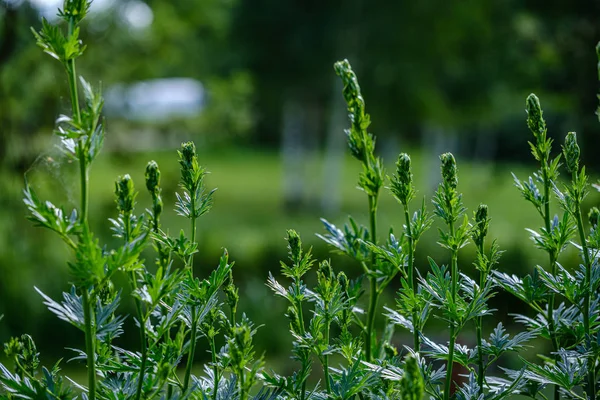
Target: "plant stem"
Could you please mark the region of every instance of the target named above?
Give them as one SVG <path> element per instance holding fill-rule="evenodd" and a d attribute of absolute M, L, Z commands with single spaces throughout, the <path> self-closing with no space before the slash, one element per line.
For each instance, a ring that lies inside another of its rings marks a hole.
<path fill-rule="evenodd" d="M 190 348 L 187 361 L 183 387 L 184 394 L 188 387 L 195 354 L 197 324 L 196 311 L 196 305 L 191 305 L 191 323 Z M 190 221 L 191 225 L 190 236 L 191 234 L 191 243 L 195 243 L 196 239 L 196 217 L 195 213 L 196 207 L 196 198 L 195 191 L 190 191 L 190 202 L 192 210 Z M 187 267 L 191 278 L 193 278 L 193 267 L 194 255 L 191 254 L 187 263 Z M 182 330 L 184 326 L 182 321 Z"/>
<path fill-rule="evenodd" d="M 370 274 L 368 275 L 370 284 L 370 295 L 369 308 L 367 318 L 367 337 L 365 343 L 365 347 L 366 359 L 368 362 L 372 361 L 372 346 L 374 330 L 375 313 L 378 301 L 377 278 L 373 274 L 376 262 L 376 257 L 375 253 L 371 253 L 371 259 Z M 377 244 L 377 236 L 376 232 L 377 228 L 377 196 L 368 196 L 369 206 L 370 228 L 371 235 L 370 238 L 373 244 Z"/>
<path fill-rule="evenodd" d="M 445 385 L 444 396 L 444 400 L 448 400 L 450 397 L 450 393 L 452 382 L 453 359 L 454 357 L 455 344 L 457 332 L 454 324 L 454 320 L 451 319 L 450 324 L 450 335 L 449 350 Z M 457 262 L 458 250 L 453 248 L 451 251 L 451 290 L 452 302 L 456 301 L 457 290 L 458 268 Z M 454 225 L 451 221 L 449 224 L 449 236 L 454 238 Z"/>
<path fill-rule="evenodd" d="M 191 324 L 190 347 L 190 351 L 188 357 L 184 379 L 182 392 L 185 393 L 188 389 L 194 357 L 196 342 L 197 321 L 196 314 L 196 307 L 192 305 L 191 310 Z"/>
<path fill-rule="evenodd" d="M 550 212 L 550 180 L 548 174 L 548 160 L 544 159 L 542 162 L 542 171 L 544 186 L 544 213 L 545 227 L 549 235 L 551 233 Z M 548 307 L 547 318 L 549 325 L 549 335 L 550 335 L 554 351 L 558 351 L 558 341 L 556 336 L 556 332 L 553 315 L 555 300 L 555 294 L 550 291 L 548 299 Z M 553 252 L 549 252 L 550 269 L 553 276 L 556 276 L 556 257 Z M 560 398 L 559 386 L 554 384 L 554 400 L 559 400 Z M 558 355 L 555 355 L 555 359 L 558 360 Z"/>
<path fill-rule="evenodd" d="M 89 293 L 87 288 L 83 288 L 82 295 L 82 303 L 84 315 L 85 336 L 88 371 L 88 400 L 94 400 L 96 397 L 96 380 L 95 363 L 94 328 L 92 324 L 92 306 L 91 308 Z"/>
<path fill-rule="evenodd" d="M 305 333 L 305 326 L 302 307 L 302 302 L 299 300 L 296 305 L 298 316 L 301 334 L 304 335 Z M 302 383 L 300 397 L 301 400 L 305 400 L 306 387 L 307 383 L 305 378 Z M 303 371 L 307 369 L 308 364 L 302 366 L 303 370 Z"/>
<path fill-rule="evenodd" d="M 445 383 L 444 396 L 444 400 L 450 399 L 450 394 L 452 383 L 452 378 L 453 362 L 456 336 L 455 329 L 454 325 L 450 325 L 450 336 L 449 349 L 447 370 Z"/>
<path fill-rule="evenodd" d="M 247 398 L 247 394 L 245 389 L 244 378 L 244 369 L 240 370 L 240 400 L 246 400 Z"/>
<path fill-rule="evenodd" d="M 408 206 L 408 203 L 404 207 L 404 211 L 406 227 L 406 233 L 408 240 L 408 276 L 409 284 L 415 296 L 417 294 L 415 282 L 414 259 L 414 240 L 412 236 Z M 412 318 L 413 331 L 414 347 L 414 351 L 418 353 L 420 350 L 420 344 L 418 324 L 418 313 L 415 311 L 413 311 Z"/>
<path fill-rule="evenodd" d="M 213 370 L 214 377 L 213 390 L 213 394 L 212 396 L 213 400 L 217 400 L 219 381 L 220 380 L 218 368 L 216 354 L 216 348 L 214 336 L 213 334 L 211 337 L 210 343 L 212 356 Z"/>
<path fill-rule="evenodd" d="M 482 395 L 484 392 L 484 381 L 485 373 L 483 357 L 482 334 L 483 317 L 481 316 L 476 319 L 477 350 L 478 358 L 478 372 L 477 381 L 479 388 L 479 395 Z M 480 290 L 482 290 L 486 283 L 486 275 L 484 271 L 480 271 Z M 484 252 L 484 239 L 482 238 L 480 243 L 478 247 L 478 252 L 483 258 Z"/>
<path fill-rule="evenodd" d="M 326 353 L 324 356 L 324 361 L 323 365 L 324 371 L 324 376 L 326 387 L 326 391 L 328 395 L 331 395 L 330 381 L 329 374 L 329 357 Z M 325 342 L 327 346 L 329 346 L 330 338 L 330 322 L 329 318 L 326 318 L 325 325 Z"/>
<path fill-rule="evenodd" d="M 90 299 L 88 287 L 82 288 L 82 304 L 84 315 L 84 326 L 88 374 L 88 400 L 95 400 L 96 395 L 95 347 L 94 344 L 95 335 L 93 323 L 93 303 Z M 87 155 L 84 154 L 85 148 L 80 138 L 77 144 L 77 155 L 79 160 L 80 178 L 81 204 L 80 219 L 83 230 L 83 235 L 89 234 L 88 212 L 89 194 L 89 180 L 87 160 Z M 75 59 L 72 58 L 67 61 L 66 69 L 68 80 L 74 122 L 79 125 L 81 121 L 81 115 L 78 97 L 78 92 L 76 76 L 76 68 Z M 68 37 L 72 36 L 75 28 L 75 22 L 72 18 L 68 24 Z"/>
<path fill-rule="evenodd" d="M 141 398 L 144 378 L 148 355 L 147 352 L 147 342 L 145 328 L 145 320 L 142 309 L 142 305 L 140 299 L 136 298 L 135 301 L 136 310 L 140 324 L 140 330 L 141 360 L 140 371 L 139 375 L 138 382 L 135 399 L 140 400 Z M 130 278 L 133 292 L 137 290 L 137 286 L 136 277 L 135 271 L 131 271 Z"/>
<path fill-rule="evenodd" d="M 140 370 L 136 392 L 135 399 L 140 400 L 141 398 L 144 377 L 147 360 L 147 344 L 145 328 L 145 318 L 143 313 L 141 300 L 137 298 L 134 298 L 136 311 L 140 325 L 140 335 L 141 357 L 141 361 Z M 124 238 L 126 244 L 131 240 L 131 213 L 126 211 L 123 215 L 124 223 Z M 129 275 L 130 285 L 133 294 L 137 289 L 137 279 L 135 271 L 131 271 Z"/>
<path fill-rule="evenodd" d="M 584 230 L 579 199 L 577 199 L 575 206 L 575 217 L 583 253 L 585 266 L 585 288 L 583 310 L 583 320 L 587 350 L 591 349 L 590 315 L 591 277 L 591 271 L 592 265 L 589 255 L 589 251 Z M 595 385 L 596 381 L 595 374 L 595 362 L 590 362 L 591 367 L 588 367 L 588 384 L 587 393 L 590 399 L 596 399 L 596 394 Z M 578 174 L 575 170 L 573 173 L 573 184 L 575 185 L 578 180 Z"/>

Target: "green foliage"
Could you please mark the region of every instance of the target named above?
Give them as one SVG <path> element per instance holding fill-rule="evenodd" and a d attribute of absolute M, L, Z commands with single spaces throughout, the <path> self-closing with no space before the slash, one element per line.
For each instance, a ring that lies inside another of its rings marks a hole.
<path fill-rule="evenodd" d="M 598 212 L 594 207 L 589 214 L 591 229 L 585 232 L 581 207 L 589 186 L 575 133 L 568 133 L 562 153 L 571 179 L 562 191 L 557 180 L 561 156 L 551 159 L 551 145 L 539 100 L 532 94 L 527 99 L 528 125 L 536 141 L 529 144 L 541 169 L 525 182 L 515 178 L 516 186 L 544 220 L 544 227 L 529 231 L 536 247 L 549 254 L 548 268 L 538 266 L 523 278 L 494 270 L 502 253 L 496 241 L 486 244 L 491 218 L 487 205 L 479 205 L 470 223 L 458 186 L 458 166 L 451 153 L 441 155 L 441 182 L 432 200 L 435 214 L 445 226 L 439 229 L 439 244 L 450 253 L 450 265 L 439 264 L 430 256 L 427 274 L 420 274 L 414 266 L 418 241 L 433 222 L 424 200 L 411 218 L 409 210 L 416 193 L 409 155 L 400 154 L 395 174 L 390 178 L 392 194 L 403 207 L 405 224 L 400 234 L 389 233 L 385 242 L 377 240 L 377 207 L 384 176 L 383 162 L 375 154 L 375 137 L 367 131 L 370 123 L 357 78 L 347 61 L 336 63 L 335 70 L 342 80 L 351 126 L 347 133 L 350 152 L 362 165 L 358 184 L 368 198 L 369 228 L 351 218 L 343 230 L 324 220 L 326 234 L 319 237 L 360 266 L 362 273 L 351 277 L 349 271 L 338 271 L 330 260 L 316 260 L 294 229 L 287 232 L 289 261 L 280 263 L 282 277 L 268 276 L 267 287 L 286 301 L 295 370 L 289 377 L 266 371 L 264 357 L 255 350 L 254 337 L 258 329 L 245 315 L 237 316 L 240 297 L 228 251 L 224 250 L 216 267 L 197 278 L 193 259 L 199 248 L 196 236 L 197 220 L 212 207 L 214 190 L 207 189 L 195 145 L 187 141 L 178 152 L 182 194 L 176 194 L 175 211 L 189 222 L 189 231 L 182 230 L 175 238 L 160 228 L 163 205 L 159 165 L 151 160 L 144 174 L 151 207 L 139 216 L 135 210 L 137 193 L 130 175 L 119 176 L 115 184 L 117 217 L 108 221 L 119 244 L 114 249 L 99 243 L 88 222 L 89 169 L 102 145 L 104 130 L 101 123 L 102 96 L 83 79 L 78 87 L 74 60 L 82 54 L 77 29 L 89 6 L 88 1 L 66 1 L 60 15 L 68 24 L 67 34 L 45 22 L 36 37 L 41 46 L 64 65 L 70 90 L 73 115 L 60 117 L 56 132 L 64 149 L 79 163 L 81 206 L 67 215 L 61 207 L 40 200 L 27 182 L 23 197 L 32 222 L 56 233 L 73 253 L 68 262 L 73 286 L 58 302 L 38 290 L 48 310 L 83 333 L 86 347 L 74 350 L 74 359 L 87 363 L 87 385 L 65 385 L 57 363 L 51 370 L 41 366 L 36 344 L 28 334 L 10 340 L 4 347 L 13 370 L 0 363 L 0 399 L 156 399 L 301 399 L 389 399 L 420 400 L 427 393 L 432 399 L 501 399 L 516 394 L 546 398 L 541 391 L 547 386 L 554 387 L 554 398 L 594 399 L 597 394 L 600 324 L 597 312 L 600 286 Z M 515 319 L 525 325 L 526 330 L 510 335 L 500 322 L 484 340 L 484 319 L 494 314 L 488 303 L 497 287 L 508 291 L 527 304 L 536 315 L 517 314 Z M 490 372 L 507 352 L 522 352 L 537 335 L 550 340 L 555 350 L 539 364 L 523 358 L 518 371 L 500 367 L 506 376 L 494 377 Z M 125 274 L 139 332 L 139 349 L 125 350 L 114 341 L 124 333 L 125 316 L 118 313 L 123 299 L 116 285 L 116 274 Z M 460 269 L 459 253 L 472 239 L 475 247 L 478 282 Z M 430 315 L 448 324 L 449 343 L 438 343 L 425 334 Z M 380 319 L 379 301 L 390 283 L 398 277 L 400 282 L 395 310 L 386 306 L 385 320 Z M 570 243 L 580 250 L 582 263 L 576 271 L 568 271 L 557 260 Z M 210 357 L 200 377 L 193 374 L 198 340 L 207 340 Z M 414 343 L 399 355 L 394 336 L 396 326 L 411 331 Z M 472 348 L 458 342 L 460 333 L 473 321 L 478 339 Z M 463 384 L 456 382 L 454 363 L 469 371 Z M 148 268 L 141 252 L 153 248 L 155 268 Z M 550 216 L 551 198 L 563 208 L 562 216 Z M 79 90 L 85 95 L 83 105 L 78 100 Z M 318 375 L 323 379 L 316 384 L 311 380 Z M 176 256 L 184 267 L 174 264 Z"/>

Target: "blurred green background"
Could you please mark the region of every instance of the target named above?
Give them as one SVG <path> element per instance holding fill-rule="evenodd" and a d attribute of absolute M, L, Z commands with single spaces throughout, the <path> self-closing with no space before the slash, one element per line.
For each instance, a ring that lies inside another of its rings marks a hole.
<path fill-rule="evenodd" d="M 545 259 L 528 238 L 525 228 L 538 228 L 541 224 L 531 206 L 521 199 L 509 173 L 525 178 L 536 169 L 529 152 L 524 106 L 526 96 L 534 91 L 541 99 L 556 152 L 567 131 L 578 131 L 584 159 L 593 174 L 600 166 L 595 150 L 600 145 L 599 126 L 596 114 L 598 78 L 595 44 L 600 38 L 600 3 L 591 1 L 442 0 L 404 1 L 328 0 L 96 0 L 81 36 L 88 47 L 77 71 L 95 85 L 100 81 L 106 96 L 107 133 L 104 152 L 92 170 L 91 221 L 103 244 L 114 243 L 106 219 L 115 216 L 113 183 L 119 174 L 130 173 L 142 190 L 145 162 L 155 158 L 162 170 L 166 210 L 165 227 L 175 233 L 186 224 L 171 211 L 178 184 L 177 148 L 182 141 L 195 140 L 203 164 L 211 173 L 207 184 L 218 189 L 213 210 L 200 221 L 200 250 L 196 272 L 203 277 L 216 264 L 224 246 L 236 262 L 235 274 L 243 295 L 241 307 L 257 324 L 269 327 L 259 331 L 257 348 L 273 359 L 290 348 L 283 303 L 273 297 L 264 284 L 269 271 L 279 272 L 279 260 L 286 258 L 285 230 L 294 227 L 319 257 L 332 257 L 335 266 L 358 276 L 359 267 L 331 253 L 314 235 L 322 231 L 320 216 L 341 225 L 349 214 L 365 224 L 366 197 L 356 189 L 358 166 L 347 155 L 343 130 L 348 124 L 340 87 L 331 67 L 337 59 L 348 58 L 357 72 L 373 123 L 371 127 L 390 172 L 399 151 L 411 153 L 418 187 L 427 205 L 438 182 L 438 154 L 452 150 L 459 163 L 460 189 L 470 213 L 481 202 L 488 203 L 492 218 L 491 233 L 506 251 L 499 269 L 523 275 Z M 48 357 L 64 355 L 63 348 L 81 341 L 80 335 L 47 312 L 33 286 L 56 298 L 68 288 L 67 251 L 53 235 L 27 223 L 21 195 L 25 175 L 42 197 L 73 207 L 77 202 L 77 183 L 70 164 L 62 159 L 51 134 L 55 118 L 70 108 L 65 73 L 36 46 L 29 27 L 39 27 L 41 16 L 52 20 L 61 0 L 0 0 L 0 315 L 0 342 L 25 331 L 31 334 Z M 386 191 L 381 197 L 380 227 L 401 229 L 402 209 Z M 448 258 L 436 243 L 437 229 L 430 230 L 418 251 L 418 265 L 425 271 L 427 254 L 443 264 Z M 499 319 L 510 325 L 509 312 L 522 311 L 522 305 L 502 293 L 493 300 Z M 462 268 L 472 272 L 473 248 L 462 251 Z M 575 265 L 578 255 L 572 250 L 560 261 L 567 266 Z M 149 202 L 143 190 L 138 199 L 140 212 Z M 596 205 L 600 199 L 594 191 L 586 206 Z M 393 306 L 392 288 L 383 303 Z"/>

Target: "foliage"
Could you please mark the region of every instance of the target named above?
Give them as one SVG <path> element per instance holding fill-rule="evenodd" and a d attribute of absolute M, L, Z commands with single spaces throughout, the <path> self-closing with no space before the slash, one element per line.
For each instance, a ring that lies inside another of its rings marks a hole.
<path fill-rule="evenodd" d="M 490 221 L 488 206 L 479 205 L 470 223 L 460 190 L 457 160 L 450 152 L 441 155 L 441 182 L 432 200 L 433 214 L 428 211 L 424 200 L 411 215 L 410 208 L 416 195 L 409 155 L 400 154 L 389 190 L 403 207 L 405 224 L 400 235 L 391 231 L 384 242 L 378 241 L 378 200 L 385 182 L 383 162 L 375 153 L 375 136 L 368 131 L 370 120 L 356 75 L 347 61 L 335 63 L 335 73 L 341 78 L 351 126 L 346 132 L 351 155 L 360 162 L 359 187 L 368 197 L 369 227 L 362 226 L 351 218 L 343 230 L 323 219 L 326 233 L 320 238 L 363 268 L 361 276 L 349 277 L 346 271 L 336 271 L 330 260 L 316 260 L 294 229 L 287 232 L 289 260 L 281 263 L 281 278 L 269 275 L 266 286 L 286 301 L 293 360 L 298 369 L 288 377 L 266 370 L 263 355 L 258 354 L 253 341 L 258 328 L 246 315 L 237 314 L 240 297 L 228 251 L 224 250 L 217 267 L 200 279 L 196 275 L 194 258 L 198 251 L 197 222 L 212 207 L 214 190 L 208 189 L 194 143 L 183 143 L 179 152 L 180 192 L 176 193 L 175 212 L 189 222 L 189 228 L 174 236 L 162 228 L 163 203 L 160 168 L 154 160 L 147 164 L 144 181 L 152 206 L 140 215 L 136 210 L 137 191 L 129 174 L 117 178 L 115 186 L 116 217 L 108 221 L 119 244 L 114 249 L 100 244 L 89 225 L 89 170 L 103 144 L 102 94 L 76 75 L 76 61 L 86 49 L 78 37 L 79 24 L 90 7 L 86 0 L 67 0 L 59 14 L 67 28 L 43 21 L 41 30 L 34 33 L 40 47 L 63 65 L 67 75 L 72 108 L 71 115 L 58 117 L 56 133 L 65 152 L 80 166 L 80 206 L 71 212 L 40 199 L 26 181 L 24 199 L 31 221 L 56 233 L 72 253 L 69 265 L 72 287 L 58 302 L 38 290 L 50 312 L 83 332 L 86 347 L 74 350 L 74 359 L 87 363 L 87 385 L 67 384 L 57 364 L 50 369 L 41 366 L 36 344 L 28 334 L 10 340 L 3 348 L 13 368 L 0 364 L 0 399 L 186 399 L 422 399 L 426 392 L 433 399 L 501 399 L 514 394 L 546 398 L 542 391 L 547 386 L 554 387 L 554 398 L 596 399 L 600 328 L 598 313 L 600 278 L 600 247 L 599 212 L 595 207 L 588 216 L 591 227 L 586 234 L 581 205 L 588 192 L 588 180 L 574 132 L 567 135 L 561 156 L 551 157 L 552 145 L 538 98 L 531 94 L 527 100 L 528 124 L 535 140 L 529 145 L 541 169 L 524 182 L 515 177 L 516 186 L 544 220 L 544 227 L 530 231 L 534 245 L 549 255 L 548 268 L 538 266 L 525 279 L 495 270 L 502 252 L 495 240 L 486 245 Z M 483 321 L 494 314 L 488 303 L 497 288 L 505 289 L 530 306 L 537 315 L 516 314 L 516 320 L 525 324 L 526 330 L 510 336 L 500 322 L 484 340 Z M 440 265 L 429 257 L 429 271 L 422 275 L 414 266 L 419 239 L 432 224 L 434 215 L 440 219 L 439 245 L 450 254 L 450 265 Z M 490 371 L 506 352 L 520 352 L 537 336 L 551 340 L 554 352 L 543 356 L 541 365 L 523 358 L 519 371 L 501 367 L 505 376 L 495 377 Z M 123 334 L 125 317 L 117 312 L 123 297 L 114 282 L 122 274 L 130 289 L 139 337 L 139 351 L 119 347 L 114 340 Z M 458 254 L 472 241 L 475 246 L 478 281 L 461 271 Z M 400 279 L 397 308 L 387 308 L 381 325 L 379 299 L 394 279 Z M 581 251 L 582 264 L 577 271 L 569 271 L 558 264 L 559 256 L 571 243 Z M 425 333 L 431 315 L 448 324 L 448 343 L 438 343 Z M 198 340 L 207 340 L 211 358 L 200 376 L 192 375 Z M 400 352 L 393 342 L 396 325 L 411 332 L 414 345 Z M 478 340 L 473 348 L 458 343 L 459 334 L 473 322 Z M 563 188 L 557 179 L 563 155 L 571 179 Z M 141 252 L 150 246 L 154 252 L 154 268 L 149 267 Z M 562 216 L 550 216 L 550 200 L 554 198 L 563 210 Z M 469 372 L 461 384 L 455 372 L 458 364 Z M 322 382 L 311 383 L 315 376 L 322 376 Z"/>

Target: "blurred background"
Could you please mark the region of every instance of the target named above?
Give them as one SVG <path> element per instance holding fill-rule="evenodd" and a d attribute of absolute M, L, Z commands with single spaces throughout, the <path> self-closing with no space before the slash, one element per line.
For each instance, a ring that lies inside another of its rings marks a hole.
<path fill-rule="evenodd" d="M 235 277 L 241 288 L 243 310 L 257 323 L 269 326 L 257 334 L 257 348 L 273 360 L 290 348 L 284 303 L 272 295 L 264 284 L 269 272 L 279 273 L 279 260 L 286 257 L 285 229 L 295 228 L 318 257 L 331 257 L 335 266 L 356 277 L 361 270 L 349 260 L 334 255 L 314 234 L 323 232 L 319 217 L 342 225 L 350 213 L 361 223 L 367 223 L 365 195 L 356 189 L 359 166 L 348 157 L 343 130 L 348 124 L 340 86 L 332 67 L 336 59 L 349 58 L 359 78 L 379 150 L 392 173 L 398 152 L 410 152 L 419 193 L 428 205 L 439 180 L 439 153 L 453 151 L 459 163 L 459 186 L 470 214 L 480 202 L 488 203 L 492 219 L 491 234 L 505 251 L 499 269 L 522 276 L 547 258 L 529 242 L 526 229 L 542 226 L 532 207 L 521 198 L 509 173 L 525 178 L 535 170 L 527 143 L 530 137 L 525 121 L 525 97 L 533 91 L 540 97 L 551 136 L 556 139 L 555 154 L 567 131 L 577 131 L 584 158 L 593 174 L 600 166 L 596 151 L 600 143 L 597 108 L 598 78 L 595 46 L 600 38 L 600 2 L 579 0 L 402 1 L 330 0 L 95 0 L 81 35 L 88 48 L 78 63 L 78 72 L 94 85 L 101 83 L 106 99 L 107 132 L 104 152 L 92 169 L 91 222 L 103 243 L 114 244 L 106 219 L 115 216 L 113 188 L 116 177 L 129 172 L 142 192 L 137 199 L 140 213 L 148 204 L 142 177 L 146 162 L 154 158 L 162 168 L 165 203 L 164 227 L 175 233 L 186 225 L 172 211 L 179 178 L 176 151 L 182 141 L 193 140 L 199 149 L 201 163 L 211 172 L 207 185 L 217 188 L 214 209 L 200 221 L 197 274 L 204 277 L 216 264 L 224 246 L 236 262 Z M 57 63 L 37 48 L 29 27 L 39 27 L 42 16 L 53 21 L 61 0 L 0 0 L 0 315 L 0 342 L 20 333 L 30 332 L 48 358 L 64 355 L 63 348 L 81 340 L 80 334 L 47 312 L 33 286 L 56 298 L 68 288 L 67 251 L 51 233 L 32 226 L 26 219 L 21 196 L 25 176 L 43 196 L 70 207 L 76 206 L 78 189 L 71 165 L 63 160 L 51 135 L 56 117 L 70 109 L 66 76 Z M 402 229 L 402 209 L 386 190 L 381 197 L 381 238 L 389 228 Z M 417 254 L 417 263 L 425 272 L 427 254 L 444 264 L 448 255 L 436 244 L 438 231 L 434 228 L 424 238 Z M 500 321 L 512 325 L 508 312 L 524 309 L 517 301 L 501 293 L 492 300 Z M 473 271 L 474 248 L 462 251 L 462 269 Z M 570 251 L 559 261 L 568 266 L 577 264 L 577 253 Z M 600 197 L 594 191 L 585 206 L 598 204 Z M 393 287 L 382 303 L 393 305 Z M 123 338 L 137 345 L 137 334 Z"/>

